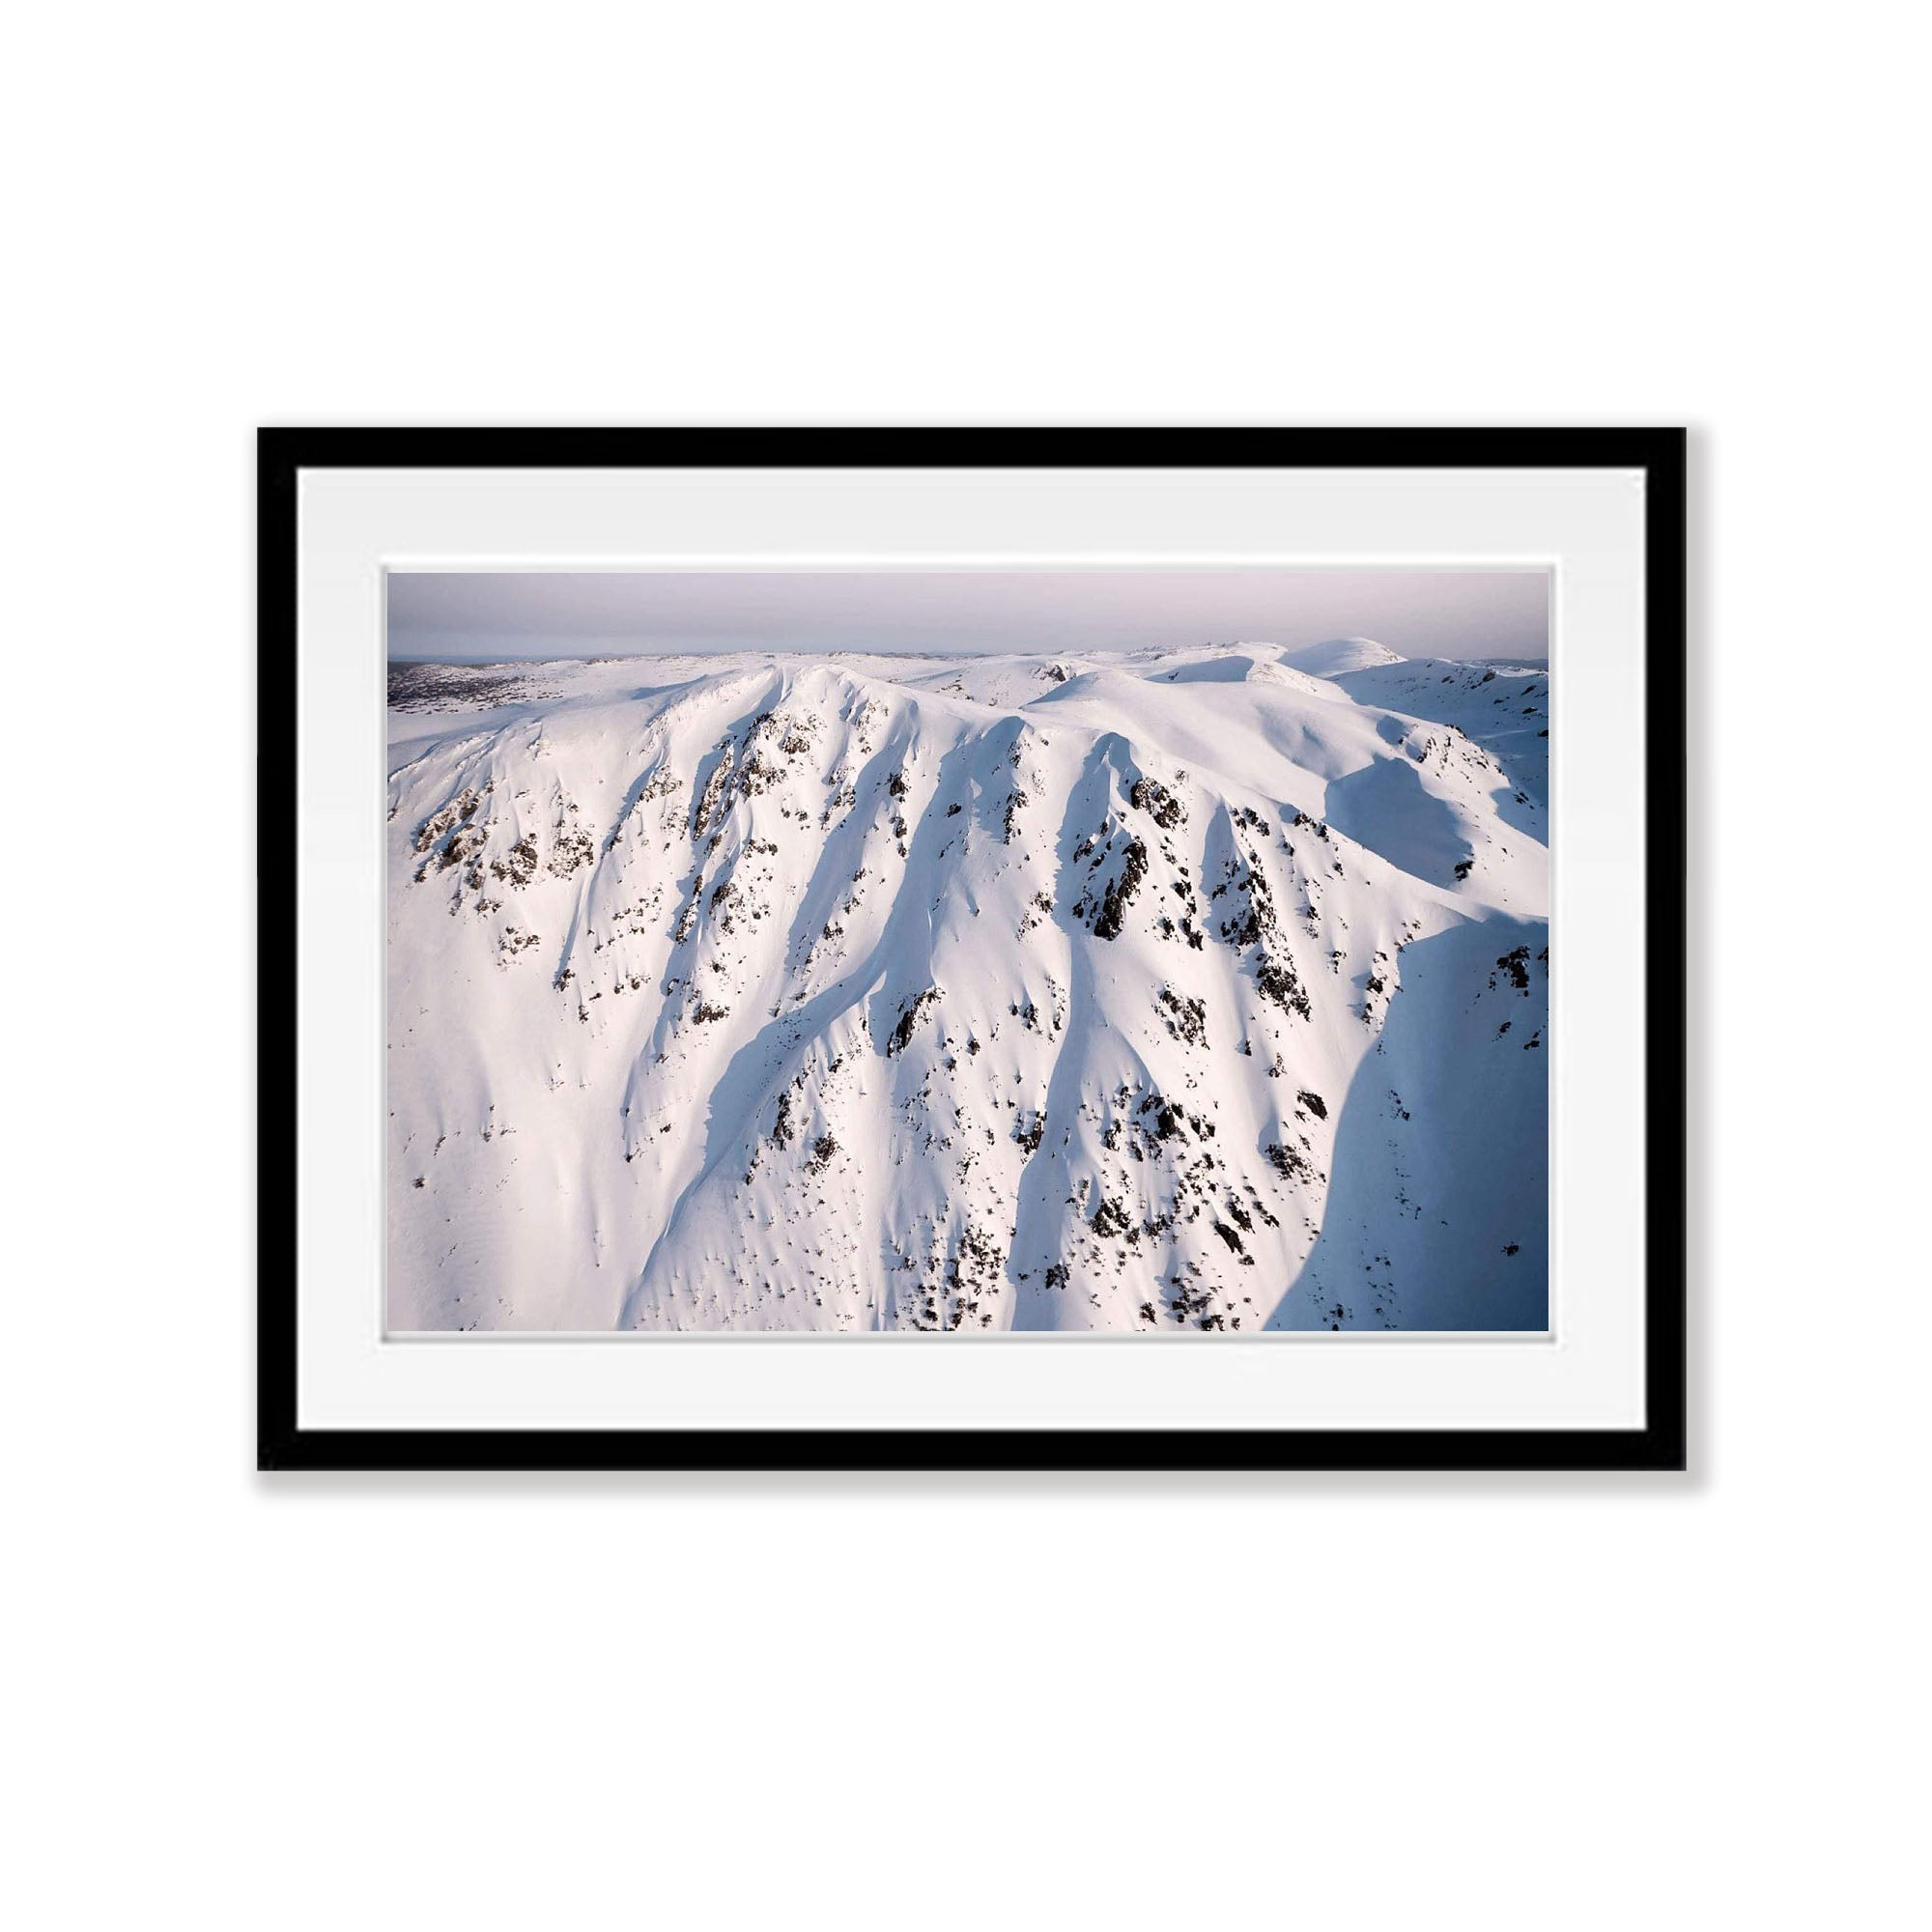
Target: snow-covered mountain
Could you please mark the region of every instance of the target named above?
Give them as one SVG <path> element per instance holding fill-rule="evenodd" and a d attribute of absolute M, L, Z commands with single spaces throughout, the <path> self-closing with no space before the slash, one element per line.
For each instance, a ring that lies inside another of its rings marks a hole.
<path fill-rule="evenodd" d="M 391 1328 L 1254 1332 L 1291 1328 L 1542 1328 L 1547 1316 L 1548 671 L 1415 661 L 1356 639 L 1295 653 L 1262 644 L 1062 659 L 753 655 L 391 668 L 388 831 L 388 1304 Z"/>

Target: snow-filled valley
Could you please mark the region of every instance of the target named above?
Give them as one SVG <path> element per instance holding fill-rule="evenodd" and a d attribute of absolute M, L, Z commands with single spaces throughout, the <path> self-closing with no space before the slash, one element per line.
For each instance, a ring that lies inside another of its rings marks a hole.
<path fill-rule="evenodd" d="M 1262 644 L 1065 658 L 749 654 L 390 668 L 387 857 L 387 1313 L 391 1330 L 1086 1331 L 1244 1337 L 1278 1330 L 1542 1329 L 1547 1320 L 1548 672 L 1541 667 L 1404 658 L 1361 639 L 1292 650 Z"/>

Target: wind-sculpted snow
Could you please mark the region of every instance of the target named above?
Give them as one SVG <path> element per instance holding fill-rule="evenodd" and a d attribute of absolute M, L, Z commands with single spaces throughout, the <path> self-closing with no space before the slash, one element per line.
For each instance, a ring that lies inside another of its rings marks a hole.
<path fill-rule="evenodd" d="M 410 670 L 392 685 L 388 865 L 389 1321 L 393 1329 L 1114 1331 L 1230 1335 L 1306 1327 L 1542 1327 L 1546 1314 L 1548 874 L 1544 798 L 1516 741 L 1475 711 L 1501 680 L 1397 684 L 1374 701 L 1358 686 L 1414 668 L 1354 639 L 1324 675 L 1269 645 L 1070 659 L 744 656 Z"/>

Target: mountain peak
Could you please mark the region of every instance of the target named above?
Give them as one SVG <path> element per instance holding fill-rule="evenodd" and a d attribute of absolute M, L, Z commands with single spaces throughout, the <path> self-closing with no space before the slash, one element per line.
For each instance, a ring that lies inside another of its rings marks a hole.
<path fill-rule="evenodd" d="M 1282 664 L 1316 676 L 1325 677 L 1405 662 L 1401 655 L 1378 642 L 1365 638 L 1338 638 L 1285 651 L 1281 655 Z"/>

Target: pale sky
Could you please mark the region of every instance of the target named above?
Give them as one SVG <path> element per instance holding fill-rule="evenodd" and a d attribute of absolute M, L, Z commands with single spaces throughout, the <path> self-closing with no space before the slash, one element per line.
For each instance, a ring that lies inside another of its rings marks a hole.
<path fill-rule="evenodd" d="M 1548 574 L 1541 569 L 1446 571 L 1381 569 L 1043 571 L 1039 572 L 389 573 L 388 655 L 478 660 L 755 649 L 1053 653 L 1250 641 L 1294 647 L 1340 636 L 1372 638 L 1405 656 L 1543 658 L 1548 654 Z"/>

